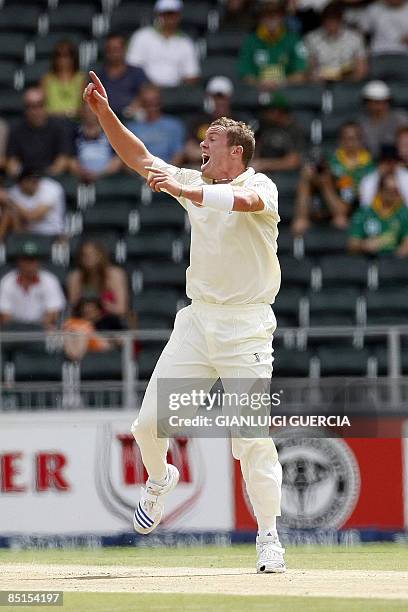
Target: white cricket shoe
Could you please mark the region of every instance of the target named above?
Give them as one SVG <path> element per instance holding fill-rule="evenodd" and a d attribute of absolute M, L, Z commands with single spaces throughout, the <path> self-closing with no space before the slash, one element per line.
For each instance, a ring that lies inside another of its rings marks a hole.
<path fill-rule="evenodd" d="M 271 535 L 263 536 L 262 540 L 258 534 L 256 541 L 257 559 L 256 570 L 257 568 L 257 573 L 284 573 L 286 569 L 284 558 L 285 549 L 281 545 L 276 536 Z"/>
<path fill-rule="evenodd" d="M 135 531 L 141 534 L 147 534 L 151 532 L 157 527 L 161 520 L 164 509 L 164 497 L 172 491 L 177 485 L 179 478 L 179 471 L 174 465 L 168 464 L 167 469 L 167 482 L 163 485 L 158 485 L 153 483 L 147 479 L 146 486 L 142 491 L 141 497 L 134 514 L 133 523 Z"/>

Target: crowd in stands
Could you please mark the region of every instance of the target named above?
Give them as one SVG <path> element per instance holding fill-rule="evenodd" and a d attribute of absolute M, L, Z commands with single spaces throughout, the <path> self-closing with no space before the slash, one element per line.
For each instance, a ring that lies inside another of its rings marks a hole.
<path fill-rule="evenodd" d="M 211 121 L 224 115 L 248 122 L 256 133 L 257 145 L 252 167 L 271 176 L 298 173 L 292 217 L 288 224 L 294 237 L 304 236 L 312 226 L 335 227 L 348 233 L 349 254 L 408 256 L 408 109 L 396 107 L 389 83 L 371 77 L 370 66 L 378 55 L 393 54 L 408 57 L 408 0 L 349 0 L 330 2 L 326 0 L 225 0 L 218 2 L 218 36 L 241 37 L 238 56 L 234 57 L 235 77 L 222 71 L 207 78 L 201 69 L 199 40 L 207 34 L 183 31 L 183 2 L 179 0 L 156 0 L 153 23 L 139 27 L 132 35 L 111 29 L 100 44 L 98 73 L 108 93 L 111 107 L 154 154 L 175 165 L 201 166 L 200 144 Z M 109 351 L 116 345 L 99 334 L 105 330 L 125 329 L 132 306 L 126 270 L 111 263 L 109 249 L 89 238 L 77 249 L 76 265 L 69 273 L 63 290 L 55 274 L 43 268 L 31 235 L 45 235 L 62 244 L 71 238 L 66 221 L 66 196 L 63 185 L 68 176 L 91 188 L 104 178 L 122 176 L 128 172 L 111 147 L 91 110 L 82 103 L 82 93 L 88 77 L 81 68 L 78 44 L 67 38 L 56 43 L 46 73 L 22 92 L 23 113 L 11 123 L 0 117 L 0 163 L 3 175 L 0 193 L 0 242 L 20 232 L 26 237 L 14 266 L 0 280 L 0 316 L 3 327 L 13 321 L 54 329 L 65 313 L 64 330 L 81 332 L 82 337 L 68 339 L 65 349 L 70 358 L 79 359 L 88 351 Z M 334 128 L 335 143 L 310 137 L 311 126 L 293 106 L 288 92 L 293 86 L 312 85 L 330 88 L 339 84 L 361 87 L 359 111 L 347 117 Z M 163 101 L 168 88 L 184 88 L 187 100 L 199 86 L 204 92 L 202 110 L 191 116 L 169 114 Z M 248 110 L 234 106 L 234 100 L 247 91 L 256 92 L 258 103 Z"/>

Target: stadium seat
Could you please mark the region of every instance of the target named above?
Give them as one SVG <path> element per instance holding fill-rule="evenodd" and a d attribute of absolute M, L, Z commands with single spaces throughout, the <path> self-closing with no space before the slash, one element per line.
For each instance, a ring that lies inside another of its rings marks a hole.
<path fill-rule="evenodd" d="M 143 348 L 138 356 L 137 361 L 137 372 L 139 380 L 148 380 L 151 376 L 162 351 L 162 347 L 156 347 L 149 347 Z"/>
<path fill-rule="evenodd" d="M 278 377 L 309 377 L 310 363 L 311 353 L 308 351 L 300 351 L 291 349 L 279 348 L 274 355 L 273 370 L 274 378 Z"/>
<path fill-rule="evenodd" d="M 166 229 L 178 231 L 182 231 L 185 227 L 186 223 L 186 214 L 183 207 L 175 205 L 173 201 L 160 204 L 153 204 L 141 207 L 139 211 L 139 218 L 141 231 L 157 229 Z"/>
<path fill-rule="evenodd" d="M 285 254 L 293 254 L 293 235 L 289 228 L 281 227 L 279 228 L 278 243 L 278 255 Z"/>
<path fill-rule="evenodd" d="M 355 286 L 363 288 L 368 286 L 368 279 L 371 262 L 365 257 L 353 255 L 343 255 L 330 255 L 321 257 L 319 261 L 320 268 L 322 275 L 322 283 L 323 287 L 334 286 Z"/>
<path fill-rule="evenodd" d="M 123 173 L 99 179 L 95 184 L 95 200 L 98 202 L 108 199 L 112 201 L 116 198 L 140 201 L 141 186 L 143 181 L 137 176 L 134 174 L 129 174 Z"/>
<path fill-rule="evenodd" d="M 14 88 L 16 70 L 17 70 L 18 66 L 19 65 L 12 61 L 0 61 L 0 88 L 4 89 L 8 88 L 10 89 Z"/>
<path fill-rule="evenodd" d="M 98 203 L 88 208 L 82 213 L 84 233 L 91 231 L 115 229 L 113 230 L 123 233 L 127 231 L 129 224 L 129 215 L 132 208 L 132 204 L 126 201 L 118 201 L 111 204 L 107 203 Z"/>
<path fill-rule="evenodd" d="M 354 113 L 351 111 L 344 111 L 342 112 L 329 114 L 322 117 L 322 131 L 323 141 L 327 146 L 327 141 L 331 140 L 330 141 L 335 148 L 338 144 L 338 141 L 340 133 L 340 128 L 344 123 L 358 119 L 358 110 Z"/>
<path fill-rule="evenodd" d="M 279 198 L 278 205 L 280 219 L 282 223 L 289 223 L 293 220 L 294 214 L 295 201 L 293 196 L 279 194 Z"/>
<path fill-rule="evenodd" d="M 136 0 L 136 1 L 123 2 L 116 7 L 115 8 L 112 14 L 110 22 L 110 31 L 115 32 L 119 31 L 131 34 L 141 26 L 152 23 L 153 17 L 153 7 L 152 3 L 147 1 L 141 2 Z"/>
<path fill-rule="evenodd" d="M 122 356 L 121 351 L 111 350 L 111 351 L 96 353 L 87 353 L 80 363 L 80 372 L 81 380 L 122 380 Z"/>
<path fill-rule="evenodd" d="M 68 174 L 59 175 L 56 179 L 61 185 L 63 187 L 65 195 L 67 207 L 70 208 L 77 208 L 77 202 L 78 182 L 77 178 L 72 175 L 67 173 Z"/>
<path fill-rule="evenodd" d="M 369 351 L 365 348 L 359 349 L 335 346 L 337 347 L 323 347 L 317 350 L 320 366 L 320 375 L 324 377 L 327 376 L 366 376 L 368 373 L 368 361 L 370 357 Z"/>
<path fill-rule="evenodd" d="M 133 305 L 138 317 L 145 315 L 154 316 L 171 325 L 178 310 L 181 302 L 180 297 L 180 293 L 173 289 L 165 288 L 163 289 L 149 289 L 133 297 Z"/>
<path fill-rule="evenodd" d="M 216 56 L 214 55 L 203 60 L 202 65 L 202 77 L 204 81 L 208 81 L 212 77 L 220 75 L 225 76 L 236 82 L 239 82 L 237 70 L 237 59 L 226 55 L 222 55 Z"/>
<path fill-rule="evenodd" d="M 50 67 L 50 61 L 47 59 L 42 59 L 37 61 L 33 64 L 25 65 L 23 69 L 24 76 L 24 80 L 25 88 L 32 85 L 39 84 L 43 76 L 49 71 Z"/>
<path fill-rule="evenodd" d="M 299 323 L 299 303 L 302 296 L 302 290 L 293 287 L 289 288 L 284 287 L 279 292 L 272 307 L 280 327 L 284 327 L 282 317 L 285 321 L 285 326 L 296 327 Z"/>
<path fill-rule="evenodd" d="M 382 288 L 377 291 L 368 292 L 366 295 L 367 321 L 367 325 L 406 325 L 408 308 L 408 291 L 405 286 L 404 288 Z"/>
<path fill-rule="evenodd" d="M 304 246 L 306 255 L 323 255 L 331 253 L 336 253 L 343 254 L 346 252 L 347 240 L 347 232 L 328 225 L 318 225 L 308 231 L 304 236 Z"/>
<path fill-rule="evenodd" d="M 6 59 L 9 60 L 13 60 L 21 62 L 24 60 L 25 52 L 25 47 L 27 40 L 26 35 L 19 33 L 12 33 L 0 32 L 0 53 L 2 61 Z"/>
<path fill-rule="evenodd" d="M 185 2 L 184 5 L 182 15 L 182 27 L 187 28 L 193 28 L 197 34 L 204 34 L 207 30 L 207 26 L 209 15 L 211 11 L 211 3 L 204 0 L 196 0 L 193 2 Z"/>
<path fill-rule="evenodd" d="M 32 323 L 26 323 L 14 321 L 11 321 L 1 326 L 1 333 L 2 339 L 1 343 L 2 361 L 12 361 L 15 354 L 22 351 L 28 354 L 36 353 L 44 354 L 45 350 L 44 339 L 40 340 L 28 340 L 27 334 L 32 333 L 39 333 L 43 334 L 44 330 L 43 325 Z M 25 335 L 25 342 L 15 342 L 7 340 L 6 335 L 8 333 L 19 333 Z"/>
<path fill-rule="evenodd" d="M 311 283 L 311 276 L 313 267 L 312 262 L 308 259 L 299 260 L 290 255 L 281 255 L 279 259 L 282 272 L 283 283 L 284 287 L 293 286 L 300 288 L 309 288 Z"/>
<path fill-rule="evenodd" d="M 197 87 L 187 86 L 181 86 L 179 87 L 163 88 L 161 94 L 163 111 L 167 113 L 194 112 L 198 112 L 202 111 L 203 101 L 203 90 Z"/>
<path fill-rule="evenodd" d="M 308 296 L 309 308 L 309 326 L 315 326 L 348 325 L 353 326 L 356 324 L 356 303 L 359 296 L 359 291 L 352 287 L 344 287 L 340 289 L 332 288 L 326 289 L 320 292 L 310 292 Z"/>
<path fill-rule="evenodd" d="M 0 113 L 1 117 L 10 121 L 20 117 L 23 109 L 23 104 L 22 97 L 21 93 L 17 92 L 13 89 L 4 89 L 4 90 L 0 88 Z"/>
<path fill-rule="evenodd" d="M 313 84 L 302 84 L 298 85 L 294 85 L 280 89 L 280 93 L 286 97 L 292 110 L 293 109 L 320 111 L 322 106 L 322 101 L 323 89 L 321 85 Z"/>
<path fill-rule="evenodd" d="M 21 351 L 17 351 L 14 356 L 15 379 L 17 382 L 30 381 L 57 381 L 62 379 L 62 366 L 64 359 L 62 353 L 55 353 L 51 354 L 45 353 L 34 354 Z"/>
<path fill-rule="evenodd" d="M 38 30 L 38 22 L 40 14 L 40 9 L 36 6 L 25 6 L 23 11 L 18 2 L 11 5 L 5 6 L 0 12 L 0 31 L 7 32 L 24 32 L 28 34 L 35 34 Z"/>
<path fill-rule="evenodd" d="M 186 266 L 182 263 L 177 264 L 173 263 L 160 262 L 158 263 L 148 262 L 141 265 L 139 269 L 142 276 L 143 286 L 145 288 L 158 287 L 173 287 L 179 290 L 184 290 L 186 279 Z"/>
<path fill-rule="evenodd" d="M 392 257 L 386 257 L 378 259 L 377 264 L 378 280 L 379 290 L 386 286 L 406 286 L 408 279 L 408 272 L 406 260 Z"/>
<path fill-rule="evenodd" d="M 6 244 L 6 253 L 8 261 L 13 260 L 21 253 L 22 244 L 29 242 L 34 243 L 37 250 L 37 254 L 40 259 L 50 259 L 51 255 L 52 245 L 56 237 L 37 234 L 17 234 L 7 237 Z"/>
<path fill-rule="evenodd" d="M 50 32 L 63 31 L 81 31 L 85 34 L 92 34 L 92 24 L 94 13 L 94 7 L 81 3 L 66 3 L 49 12 L 49 28 Z"/>
<path fill-rule="evenodd" d="M 127 261 L 135 260 L 138 262 L 149 259 L 163 259 L 172 260 L 174 257 L 174 250 L 176 237 L 174 233 L 168 232 L 161 232 L 154 235 L 148 234 L 140 234 L 133 236 L 129 236 L 126 241 Z"/>
<path fill-rule="evenodd" d="M 48 36 L 37 36 L 32 42 L 35 49 L 35 57 L 37 60 L 50 58 L 54 49 L 58 42 L 68 39 L 72 41 L 74 44 L 79 45 L 83 38 L 80 33 L 70 32 L 63 32 L 53 32 L 46 35 Z"/>
<path fill-rule="evenodd" d="M 207 56 L 218 55 L 230 55 L 235 57 L 238 55 L 244 41 L 247 36 L 247 32 L 237 31 L 224 31 L 220 32 L 209 33 L 206 38 Z"/>
<path fill-rule="evenodd" d="M 151 330 L 171 330 L 174 322 L 174 318 L 170 314 L 167 318 L 160 315 L 151 314 L 147 312 L 141 312 L 137 314 L 137 325 L 138 329 Z"/>
<path fill-rule="evenodd" d="M 349 113 L 354 115 L 360 111 L 362 106 L 361 88 L 362 88 L 360 83 L 342 82 L 333 84 L 331 89 L 332 99 L 332 113 Z"/>
<path fill-rule="evenodd" d="M 397 83 L 390 83 L 391 90 L 393 102 L 396 107 L 408 107 L 408 97 L 407 84 Z"/>
<path fill-rule="evenodd" d="M 281 172 L 267 173 L 277 186 L 279 194 L 279 197 L 294 197 L 296 190 L 299 178 L 299 171 L 288 171 L 286 172 Z"/>
<path fill-rule="evenodd" d="M 231 103 L 233 110 L 242 111 L 247 111 L 258 112 L 259 108 L 259 91 L 254 87 L 248 85 L 242 84 L 238 84 L 240 85 L 235 88 Z"/>
<path fill-rule="evenodd" d="M 401 54 L 393 54 L 377 54 L 370 57 L 369 78 L 375 80 L 382 80 L 387 82 L 392 81 L 398 81 L 404 83 L 408 83 L 407 64 L 407 56 L 405 53 Z"/>

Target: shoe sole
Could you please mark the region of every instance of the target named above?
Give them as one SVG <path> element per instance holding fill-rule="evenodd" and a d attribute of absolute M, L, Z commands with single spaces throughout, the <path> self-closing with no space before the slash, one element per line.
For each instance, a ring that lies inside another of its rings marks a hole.
<path fill-rule="evenodd" d="M 280 568 L 266 569 L 262 571 L 261 569 L 257 568 L 257 574 L 283 573 L 287 572 L 286 571 L 286 567 L 282 567 Z"/>
<path fill-rule="evenodd" d="M 164 508 L 162 507 L 160 515 L 157 518 L 152 524 L 151 526 L 143 528 L 139 523 L 136 516 L 137 513 L 142 514 L 142 518 L 143 522 L 151 521 L 151 519 L 145 515 L 143 510 L 140 506 L 140 501 L 136 509 L 133 518 L 133 526 L 135 531 L 140 534 L 146 535 L 150 533 L 155 530 L 160 523 L 163 515 Z M 170 481 L 165 490 L 161 495 L 163 497 L 167 495 L 177 486 L 179 479 L 179 472 L 177 468 L 169 463 L 168 470 L 171 476 Z"/>

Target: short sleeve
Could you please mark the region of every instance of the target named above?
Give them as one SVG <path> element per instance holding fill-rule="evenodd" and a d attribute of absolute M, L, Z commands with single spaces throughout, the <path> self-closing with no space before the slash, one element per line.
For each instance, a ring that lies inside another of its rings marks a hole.
<path fill-rule="evenodd" d="M 197 57 L 197 53 L 193 43 L 190 39 L 186 38 L 185 41 L 185 46 L 184 61 L 182 67 L 182 79 L 197 78 L 200 74 L 200 70 L 198 61 Z"/>
<path fill-rule="evenodd" d="M 60 311 L 64 308 L 65 304 L 65 299 L 61 287 L 57 278 L 51 274 L 46 274 L 43 278 L 43 285 L 45 294 L 46 302 L 46 309 L 48 312 L 53 311 Z"/>
<path fill-rule="evenodd" d="M 364 222 L 364 211 L 360 210 L 357 210 L 352 217 L 351 221 L 351 225 L 349 231 L 349 238 L 354 238 L 361 239 L 365 238 L 365 234 L 363 226 Z"/>
<path fill-rule="evenodd" d="M 5 314 L 11 314 L 13 311 L 13 301 L 12 296 L 10 290 L 10 285 L 6 276 L 0 283 L 0 313 Z"/>
<path fill-rule="evenodd" d="M 278 217 L 278 191 L 274 182 L 265 175 L 257 173 L 247 181 L 246 180 L 244 187 L 251 190 L 255 191 L 264 204 L 264 209 L 256 213 L 271 213 Z"/>
<path fill-rule="evenodd" d="M 307 52 L 304 44 L 302 40 L 299 39 L 294 42 L 294 44 L 291 56 L 290 67 L 290 74 L 301 72 L 305 72 L 307 68 Z"/>
<path fill-rule="evenodd" d="M 146 55 L 146 49 L 143 43 L 143 36 L 144 32 L 143 30 L 133 34 L 131 38 L 129 43 L 126 57 L 126 61 L 129 65 L 134 66 L 143 66 Z"/>

